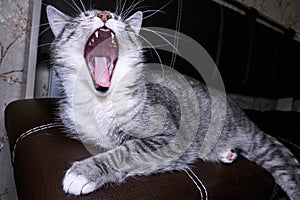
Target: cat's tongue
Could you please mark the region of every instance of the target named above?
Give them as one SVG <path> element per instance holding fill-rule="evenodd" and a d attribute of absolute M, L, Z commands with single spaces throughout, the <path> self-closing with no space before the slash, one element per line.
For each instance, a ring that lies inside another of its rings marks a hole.
<path fill-rule="evenodd" d="M 107 66 L 111 65 L 110 64 L 110 62 L 108 58 L 106 57 L 94 57 L 94 62 L 95 66 L 94 73 L 94 79 L 97 85 L 97 86 L 107 88 L 110 86 L 110 76 L 109 71 Z"/>

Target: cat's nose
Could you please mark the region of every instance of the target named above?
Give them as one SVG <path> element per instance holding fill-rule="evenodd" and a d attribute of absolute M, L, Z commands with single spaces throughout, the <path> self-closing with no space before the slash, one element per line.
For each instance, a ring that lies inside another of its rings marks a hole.
<path fill-rule="evenodd" d="M 112 18 L 111 14 L 106 12 L 101 12 L 96 16 L 98 17 L 104 22 L 108 21 L 107 20 Z"/>

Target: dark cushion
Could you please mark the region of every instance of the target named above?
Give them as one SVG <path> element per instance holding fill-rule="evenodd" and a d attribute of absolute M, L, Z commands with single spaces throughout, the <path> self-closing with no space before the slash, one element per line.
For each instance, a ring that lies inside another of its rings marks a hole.
<path fill-rule="evenodd" d="M 237 12 L 212 0 L 191 1 L 150 0 L 141 2 L 138 7 L 145 8 L 143 10 L 157 10 L 163 7 L 163 12 L 159 12 L 143 21 L 143 27 L 161 27 L 179 31 L 191 37 L 204 47 L 211 57 L 217 64 L 226 88 L 226 92 L 236 93 L 251 96 L 274 98 L 293 97 L 300 98 L 299 90 L 294 88 L 300 84 L 298 69 L 300 64 L 300 60 L 298 55 L 300 51 L 300 43 L 293 39 L 293 34 L 289 30 L 270 20 L 266 21 L 256 10 L 244 6 L 236 1 L 226 0 L 237 5 L 241 12 Z M 48 26 L 42 25 L 40 31 L 38 59 L 40 61 L 49 59 L 49 49 L 53 36 Z M 47 24 L 45 9 L 47 4 L 53 5 L 70 15 L 75 15 L 76 11 L 65 1 L 61 1 L 43 0 L 41 24 Z M 115 8 L 115 2 L 103 0 L 91 0 L 91 4 L 96 8 L 114 10 Z M 181 62 L 180 56 L 177 56 L 176 62 L 174 67 L 178 70 L 193 76 L 198 73 L 188 69 L 189 62 Z M 163 63 L 169 65 L 172 61 L 172 56 L 170 52 L 159 52 Z M 152 52 L 152 54 L 146 53 L 147 61 L 152 62 L 159 62 L 156 53 Z M 135 0 L 127 0 L 127 7 Z M 277 30 L 275 30 L 268 25 L 276 26 Z M 79 0 L 75 1 L 80 5 Z M 145 16 L 151 13 L 146 12 Z M 170 42 L 174 45 L 174 40 Z M 263 25 L 260 21 L 264 21 Z"/>
<path fill-rule="evenodd" d="M 80 160 L 91 155 L 79 141 L 73 140 L 65 137 L 59 127 L 55 127 L 56 122 L 54 113 L 57 107 L 57 99 L 37 99 L 33 100 L 20 100 L 12 103 L 5 109 L 5 122 L 10 144 L 11 151 L 15 151 L 14 166 L 14 172 L 18 196 L 20 200 L 28 199 L 32 200 L 39 199 L 77 199 L 76 197 L 65 194 L 62 189 L 62 179 L 66 171 L 70 166 L 73 161 Z M 233 164 L 217 164 L 200 161 L 191 166 L 193 172 L 187 171 L 189 174 L 182 172 L 175 172 L 158 174 L 142 177 L 132 177 L 127 179 L 124 183 L 117 185 L 107 185 L 94 193 L 82 196 L 80 199 L 200 199 L 201 195 L 205 199 L 207 194 L 210 199 L 237 199 L 262 200 L 269 199 L 277 194 L 277 197 L 283 194 L 278 192 L 272 177 L 264 170 L 240 156 Z M 24 133 L 28 135 L 18 140 L 18 137 Z M 53 127 L 49 126 L 52 122 Z"/>

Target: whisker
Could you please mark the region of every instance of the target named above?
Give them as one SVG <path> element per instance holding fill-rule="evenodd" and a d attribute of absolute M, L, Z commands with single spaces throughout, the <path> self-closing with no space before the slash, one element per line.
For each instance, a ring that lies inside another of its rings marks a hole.
<path fill-rule="evenodd" d="M 144 37 L 135 33 L 134 31 L 128 31 L 133 33 L 135 34 L 143 40 L 150 45 L 151 49 L 153 49 L 153 50 L 155 53 L 158 59 L 162 69 L 163 78 L 164 76 L 164 72 L 163 63 L 161 58 L 159 54 L 154 45 L 152 45 L 152 43 Z"/>
<path fill-rule="evenodd" d="M 47 25 L 46 22 L 43 26 L 49 25 L 50 26 L 44 29 L 45 30 L 40 31 L 39 36 L 40 36 L 49 30 L 51 27 L 49 23 Z M 73 22 L 55 22 L 57 23 L 52 23 L 55 24 L 68 24 Z M 31 27 L 33 28 L 37 28 L 40 26 L 34 26 L 36 27 Z"/>
<path fill-rule="evenodd" d="M 121 15 L 120 14 L 121 0 L 116 0 L 116 5 L 115 12 L 117 15 Z"/>
<path fill-rule="evenodd" d="M 80 8 L 79 10 L 72 5 L 73 4 L 68 1 L 68 0 L 64 0 L 64 2 L 68 4 L 79 16 L 80 12 Z M 50 4 L 49 4 L 42 2 L 42 5 L 47 7 L 48 5 L 52 5 Z M 36 0 L 38 1 L 40 1 L 38 0 Z M 40 0 L 41 1 L 43 0 Z M 73 2 L 74 4 L 74 1 Z"/>
<path fill-rule="evenodd" d="M 43 24 L 32 26 L 31 29 L 40 28 L 40 27 L 49 26 L 51 24 L 47 23 L 43 23 Z"/>
<path fill-rule="evenodd" d="M 74 1 L 76 0 L 72 0 L 73 3 L 78 10 L 80 14 L 81 13 L 84 11 L 80 8 L 80 6 Z"/>
<path fill-rule="evenodd" d="M 32 26 L 31 28 L 38 28 L 46 26 L 50 26 L 50 23 L 46 22 L 48 23 L 39 24 L 41 25 Z M 74 23 L 72 22 L 56 22 L 54 23 L 52 24 L 65 24 Z"/>
<path fill-rule="evenodd" d="M 72 1 L 74 5 L 77 9 L 79 12 L 79 14 L 83 12 L 81 8 L 78 6 L 74 0 L 72 0 Z"/>
<path fill-rule="evenodd" d="M 176 47 L 168 40 L 167 39 L 156 32 L 150 29 L 144 28 L 141 29 L 144 30 L 145 30 L 155 34 L 156 35 L 169 44 L 175 51 L 179 56 L 180 54 L 180 53 Z"/>
<path fill-rule="evenodd" d="M 124 15 L 123 18 L 126 19 L 128 15 L 132 12 L 135 7 L 143 2 L 145 0 L 140 0 L 137 2 L 135 4 L 133 0 L 132 4 L 124 11 Z"/>
<path fill-rule="evenodd" d="M 48 42 L 50 43 L 41 44 L 36 47 L 40 48 L 39 47 L 49 46 L 53 43 L 52 42 Z"/>
<path fill-rule="evenodd" d="M 49 46 L 53 43 L 51 42 L 43 44 L 42 44 L 29 48 L 28 51 L 32 51 L 33 49 L 43 47 Z M 44 60 L 43 59 L 43 61 L 44 61 Z"/>
<path fill-rule="evenodd" d="M 131 11 L 133 9 L 138 5 L 144 1 L 145 0 L 140 0 L 136 2 L 134 0 L 128 8 L 127 8 L 125 12 L 127 12 L 127 13 Z"/>
<path fill-rule="evenodd" d="M 80 14 L 80 10 L 79 10 L 71 3 L 67 0 L 64 0 L 64 2 L 65 2 L 79 15 Z"/>
<path fill-rule="evenodd" d="M 127 2 L 127 0 L 125 0 L 123 4 L 122 8 L 120 12 L 120 16 L 122 16 L 123 12 L 124 9 Z"/>
<path fill-rule="evenodd" d="M 144 13 L 152 12 L 156 12 L 157 14 L 157 10 L 145 10 L 147 11 L 142 11 L 144 15 Z M 158 13 L 166 14 L 166 12 L 162 11 L 158 11 Z M 147 16 L 146 17 L 147 19 Z"/>
<path fill-rule="evenodd" d="M 80 0 L 80 3 L 82 7 L 85 12 L 87 11 L 82 1 L 83 0 Z"/>
<path fill-rule="evenodd" d="M 39 25 L 33 26 L 32 25 L 33 28 L 38 27 L 49 25 L 50 25 L 48 21 L 47 23 L 43 23 Z"/>
<path fill-rule="evenodd" d="M 144 19 L 146 19 L 154 15 L 159 12 L 166 7 L 171 3 L 174 1 L 172 0 L 171 0 L 163 6 L 155 12 L 143 18 Z"/>
<path fill-rule="evenodd" d="M 131 10 L 133 11 L 137 10 L 141 10 L 145 8 L 150 8 L 152 6 L 138 6 L 140 7 L 136 7 L 133 9 Z"/>
<path fill-rule="evenodd" d="M 51 27 L 50 26 L 44 29 L 44 30 L 39 33 L 39 36 L 43 35 L 44 33 L 48 31 Z"/>
<path fill-rule="evenodd" d="M 43 2 L 42 2 L 42 5 L 46 6 L 51 5 Z"/>
<path fill-rule="evenodd" d="M 164 35 L 175 38 L 176 40 L 176 38 L 181 40 L 186 41 L 186 40 L 177 36 L 174 36 L 174 35 L 159 31 L 155 31 L 155 32 L 160 34 L 163 35 Z M 145 31 L 150 30 L 152 30 L 144 27 L 140 28 L 143 30 L 147 30 Z"/>
<path fill-rule="evenodd" d="M 90 9 L 95 9 L 96 7 L 96 6 L 95 2 L 91 1 L 90 2 L 90 7 L 91 5 Z"/>

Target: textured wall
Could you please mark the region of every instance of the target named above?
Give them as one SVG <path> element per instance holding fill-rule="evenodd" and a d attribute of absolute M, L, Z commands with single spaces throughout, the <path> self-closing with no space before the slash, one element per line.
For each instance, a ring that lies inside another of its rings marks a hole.
<path fill-rule="evenodd" d="M 4 117 L 3 115 L 5 107 L 8 103 L 21 97 L 21 92 L 24 82 L 23 77 L 25 58 L 24 60 L 26 42 L 28 39 L 26 32 L 28 23 L 29 22 L 28 17 L 29 0 L 1 0 L 0 3 L 0 114 L 0 180 L 0 198 L 1 200 L 5 199 L 12 200 L 16 199 L 15 190 L 8 146 L 4 125 Z"/>
<path fill-rule="evenodd" d="M 237 0 L 251 7 L 255 8 L 267 16 L 268 16 L 274 20 L 287 27 L 291 27 L 299 33 L 300 33 L 300 1 L 298 0 Z"/>

